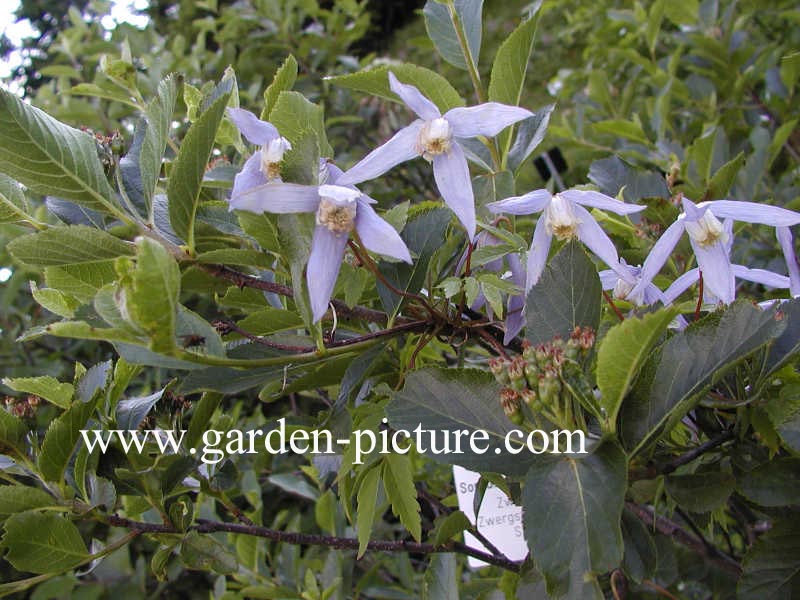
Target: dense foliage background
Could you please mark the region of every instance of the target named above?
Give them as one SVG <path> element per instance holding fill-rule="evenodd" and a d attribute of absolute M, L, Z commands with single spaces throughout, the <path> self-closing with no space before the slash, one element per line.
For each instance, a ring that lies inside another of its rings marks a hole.
<path fill-rule="evenodd" d="M 256 598 L 796 598 L 800 592 L 800 382 L 795 365 L 800 336 L 800 302 L 762 310 L 753 303 L 797 294 L 742 281 L 729 308 L 701 302 L 703 290 L 693 285 L 671 308 L 637 307 L 600 289 L 599 265 L 576 243 L 554 244 L 548 269 L 527 299 L 525 331 L 504 348 L 501 316 L 514 287 L 490 266 L 505 255 L 527 251 L 536 220 L 527 216 L 495 221 L 486 204 L 547 186 L 551 191 L 587 184 L 608 195 L 647 206 L 640 219 L 592 211 L 629 265 L 641 265 L 661 233 L 679 216 L 681 195 L 699 202 L 729 198 L 798 209 L 800 13 L 793 2 L 707 0 L 510 2 L 470 0 L 448 2 L 268 0 L 151 1 L 148 28 L 101 26 L 110 2 L 22 1 L 19 16 L 30 18 L 42 35 L 20 50 L 27 59 L 13 81 L 26 99 L 0 91 L 0 262 L 11 274 L 0 286 L 0 356 L 6 407 L 0 411 L 0 519 L 4 521 L 0 593 L 35 598 L 175 597 Z M 230 212 L 227 201 L 234 177 L 253 150 L 224 112 L 239 105 L 272 122 L 293 145 L 280 173 L 286 181 L 316 185 L 319 156 L 348 168 L 410 121 L 409 111 L 388 88 L 387 64 L 401 80 L 415 85 L 442 109 L 492 100 L 526 107 L 536 116 L 488 141 L 469 144 L 478 219 L 499 238 L 497 245 L 474 250 L 439 195 L 428 163 L 415 159 L 361 186 L 413 252 L 413 267 L 348 250 L 334 293 L 336 317 L 310 322 L 303 274 L 314 217 Z M 519 422 L 583 429 L 594 439 L 589 457 L 488 455 L 482 456 L 374 455 L 359 465 L 350 451 L 323 460 L 294 454 L 233 456 L 211 467 L 187 452 L 89 452 L 80 444 L 79 429 L 188 429 L 186 448 L 199 443 L 203 431 L 273 427 L 283 417 L 292 429 L 324 429 L 345 438 L 355 429 L 381 431 L 384 415 L 390 428 L 487 429 L 499 436 Z M 494 552 L 493 566 L 468 569 L 461 532 L 481 535 L 457 507 L 451 464 L 480 471 L 479 498 L 491 481 L 524 508 L 529 558 L 518 564 Z M 503 410 L 500 383 L 511 382 L 526 347 L 568 338 L 576 326 L 591 328 L 591 342 L 558 374 L 557 413 Z M 731 262 L 784 274 L 788 269 L 772 227 L 737 223 Z M 696 265 L 689 241 L 683 238 L 655 283 L 662 289 Z M 668 328 L 679 313 L 692 324 L 681 332 Z"/>

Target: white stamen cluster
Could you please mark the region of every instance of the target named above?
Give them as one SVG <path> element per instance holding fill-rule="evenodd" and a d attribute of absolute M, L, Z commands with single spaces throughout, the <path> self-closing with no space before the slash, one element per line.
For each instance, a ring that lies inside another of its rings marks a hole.
<path fill-rule="evenodd" d="M 720 241 L 724 244 L 728 241 L 728 235 L 724 228 L 723 224 L 716 218 L 710 210 L 706 210 L 702 217 L 696 221 L 686 221 L 685 228 L 689 236 L 702 247 L 708 247 Z"/>
<path fill-rule="evenodd" d="M 546 220 L 546 226 L 549 233 L 562 241 L 576 238 L 580 221 L 576 216 L 571 202 L 555 194 L 544 211 L 544 217 Z"/>
<path fill-rule="evenodd" d="M 450 149 L 453 135 L 451 127 L 449 123 L 446 119 L 439 117 L 425 123 L 419 133 L 417 150 L 421 156 L 430 162 L 434 156 L 448 152 Z"/>
<path fill-rule="evenodd" d="M 282 137 L 278 137 L 263 146 L 261 150 L 261 164 L 260 168 L 265 177 L 269 180 L 280 179 L 280 168 L 285 152 L 292 149 L 290 142 Z"/>
<path fill-rule="evenodd" d="M 319 187 L 320 201 L 316 216 L 316 223 L 325 227 L 337 235 L 346 234 L 353 230 L 357 211 L 357 198 L 361 195 L 359 191 L 335 185 L 323 185 Z"/>

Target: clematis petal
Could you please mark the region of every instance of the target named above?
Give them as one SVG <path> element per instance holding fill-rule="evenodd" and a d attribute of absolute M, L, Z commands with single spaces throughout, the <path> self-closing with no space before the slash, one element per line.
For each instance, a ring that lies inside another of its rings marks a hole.
<path fill-rule="evenodd" d="M 450 124 L 456 137 L 468 138 L 478 136 L 494 137 L 505 128 L 520 121 L 533 116 L 532 112 L 524 108 L 493 102 L 488 102 L 477 106 L 453 108 L 445 113 L 444 117 Z"/>
<path fill-rule="evenodd" d="M 263 174 L 261 170 L 261 152 L 257 151 L 245 163 L 241 171 L 235 176 L 231 196 L 232 201 L 244 192 L 250 189 L 267 183 L 267 179 Z"/>
<path fill-rule="evenodd" d="M 694 251 L 698 266 L 703 276 L 704 286 L 724 304 L 730 304 L 735 299 L 735 282 L 730 260 L 723 243 L 719 242 L 706 246 L 696 243 L 690 236 L 690 242 Z"/>
<path fill-rule="evenodd" d="M 546 189 L 539 189 L 525 194 L 521 196 L 513 197 L 487 204 L 486 207 L 493 213 L 507 213 L 513 215 L 526 215 L 541 212 L 550 202 L 552 198 L 552 194 Z"/>
<path fill-rule="evenodd" d="M 703 217 L 708 207 L 700 204 L 696 204 L 692 201 L 684 197 L 682 200 L 682 205 L 687 219 L 695 221 Z"/>
<path fill-rule="evenodd" d="M 280 136 L 278 130 L 270 123 L 260 120 L 256 115 L 249 111 L 237 108 L 228 108 L 227 111 L 229 117 L 248 141 L 254 144 L 261 145 L 267 144 L 272 140 Z"/>
<path fill-rule="evenodd" d="M 790 292 L 792 296 L 800 295 L 800 268 L 794 248 L 793 237 L 791 231 L 788 227 L 777 227 L 776 232 L 777 238 L 782 249 L 787 266 L 790 282 Z"/>
<path fill-rule="evenodd" d="M 800 213 L 776 206 L 744 201 L 720 200 L 703 202 L 697 206 L 708 208 L 719 218 L 732 218 L 737 220 L 774 226 L 790 226 L 800 223 Z"/>
<path fill-rule="evenodd" d="M 574 207 L 575 214 L 579 221 L 578 230 L 578 238 L 596 255 L 609 266 L 613 268 L 619 265 L 619 257 L 616 249 L 612 241 L 586 209 L 581 206 L 576 204 Z"/>
<path fill-rule="evenodd" d="M 734 276 L 739 279 L 742 279 L 763 285 L 772 288 L 790 288 L 790 278 L 786 276 L 774 273 L 764 269 L 752 269 L 741 265 L 733 264 L 731 266 Z"/>
<path fill-rule="evenodd" d="M 386 142 L 371 152 L 355 165 L 349 169 L 336 180 L 338 185 L 351 185 L 375 178 L 401 163 L 412 159 L 420 155 L 417 148 L 418 136 L 425 121 L 417 120 L 400 130 Z"/>
<path fill-rule="evenodd" d="M 474 239 L 476 228 L 475 203 L 468 165 L 462 149 L 457 143 L 453 143 L 449 152 L 433 156 L 433 166 L 434 176 L 439 190 L 445 202 L 455 214 L 466 230 L 470 242 Z"/>
<path fill-rule="evenodd" d="M 625 215 L 639 212 L 645 209 L 646 207 L 623 202 L 611 197 L 596 191 L 584 190 L 568 190 L 559 193 L 559 195 L 581 205 L 608 211 L 621 215 Z"/>
<path fill-rule="evenodd" d="M 619 279 L 621 278 L 619 274 L 612 269 L 607 269 L 599 272 L 598 275 L 599 275 L 603 291 L 604 290 L 609 290 L 613 289 L 616 285 Z"/>
<path fill-rule="evenodd" d="M 348 235 L 335 234 L 326 227 L 317 225 L 314 232 L 307 267 L 307 283 L 314 322 L 319 321 L 324 315 L 327 309 L 343 259 L 345 247 L 348 241 Z"/>
<path fill-rule="evenodd" d="M 270 212 L 275 213 L 292 213 L 313 212 L 317 210 L 320 200 L 318 187 L 290 183 L 274 182 L 248 189 L 231 199 L 230 204 L 231 209 L 238 209 L 256 213 Z"/>
<path fill-rule="evenodd" d="M 442 116 L 437 106 L 420 92 L 415 86 L 401 83 L 391 71 L 388 73 L 390 89 L 402 99 L 404 103 L 416 113 L 422 120 L 432 120 Z"/>
<path fill-rule="evenodd" d="M 376 213 L 369 203 L 360 197 L 357 201 L 358 205 L 355 221 L 355 227 L 358 234 L 365 247 L 373 252 L 401 260 L 407 263 L 412 263 L 410 253 L 405 243 L 393 227 Z"/>
<path fill-rule="evenodd" d="M 678 218 L 675 222 L 666 229 L 651 250 L 644 263 L 640 275 L 640 281 L 636 285 L 631 292 L 634 296 L 640 295 L 652 281 L 655 276 L 657 275 L 679 241 L 685 230 L 684 219 Z"/>
<path fill-rule="evenodd" d="M 525 288 L 525 295 L 527 296 L 531 289 L 538 281 L 545 267 L 552 239 L 552 235 L 550 234 L 546 225 L 546 218 L 540 217 L 537 222 L 534 231 L 531 247 L 528 254 L 527 265 L 527 274 Z"/>
<path fill-rule="evenodd" d="M 692 285 L 698 281 L 699 277 L 699 268 L 693 268 L 680 276 L 664 291 L 663 296 L 664 300 L 663 301 L 664 304 L 671 304 Z"/>

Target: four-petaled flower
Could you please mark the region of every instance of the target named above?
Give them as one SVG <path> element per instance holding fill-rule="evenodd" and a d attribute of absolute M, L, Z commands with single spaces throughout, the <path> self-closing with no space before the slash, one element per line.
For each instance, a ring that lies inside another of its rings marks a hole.
<path fill-rule="evenodd" d="M 636 296 L 652 281 L 668 258 L 684 232 L 688 234 L 705 286 L 721 303 L 728 304 L 735 299 L 735 274 L 729 258 L 729 250 L 733 231 L 725 227 L 719 219 L 730 219 L 779 227 L 785 227 L 800 223 L 800 214 L 780 207 L 743 201 L 721 200 L 701 202 L 697 204 L 684 197 L 682 201 L 684 211 L 673 224 L 668 227 L 654 246 L 643 264 L 641 278 L 631 293 Z"/>
<path fill-rule="evenodd" d="M 439 191 L 444 201 L 453 211 L 466 230 L 470 241 L 474 239 L 476 228 L 475 205 L 469 170 L 464 152 L 458 142 L 458 138 L 470 138 L 478 136 L 493 137 L 507 127 L 533 115 L 526 109 L 494 102 L 485 103 L 477 106 L 453 108 L 442 115 L 436 105 L 423 95 L 416 87 L 399 82 L 393 73 L 389 72 L 390 87 L 419 118 L 398 132 L 384 144 L 371 152 L 359 162 L 344 173 L 340 184 L 355 184 L 377 177 L 399 164 L 420 156 L 432 163 L 434 175 Z"/>
<path fill-rule="evenodd" d="M 614 244 L 584 206 L 610 211 L 622 215 L 631 214 L 642 210 L 646 207 L 625 203 L 595 191 L 569 190 L 552 195 L 547 189 L 539 189 L 523 195 L 491 203 L 486 206 L 494 213 L 504 212 L 515 215 L 525 215 L 543 212 L 536 224 L 528 257 L 527 268 L 526 293 L 537 283 L 545 267 L 553 235 L 561 240 L 579 239 L 602 260 L 613 269 L 619 268 L 619 258 Z"/>
<path fill-rule="evenodd" d="M 280 181 L 280 166 L 285 152 L 291 149 L 291 144 L 285 138 L 281 137 L 277 129 L 270 123 L 259 119 L 252 113 L 244 109 L 228 108 L 228 116 L 248 141 L 262 147 L 245 162 L 242 169 L 235 177 L 232 192 L 232 199 L 247 190 L 264 184 L 270 181 Z"/>
<path fill-rule="evenodd" d="M 321 171 L 322 185 L 315 186 L 278 182 L 271 182 L 247 189 L 229 200 L 231 208 L 253 212 L 292 213 L 316 212 L 316 220 L 307 267 L 307 282 L 314 323 L 319 321 L 326 312 L 337 278 L 351 232 L 355 230 L 363 246 L 371 251 L 410 263 L 411 257 L 408 248 L 393 227 L 379 216 L 369 204 L 375 202 L 352 186 L 338 184 L 342 172 L 332 164 L 326 164 Z"/>

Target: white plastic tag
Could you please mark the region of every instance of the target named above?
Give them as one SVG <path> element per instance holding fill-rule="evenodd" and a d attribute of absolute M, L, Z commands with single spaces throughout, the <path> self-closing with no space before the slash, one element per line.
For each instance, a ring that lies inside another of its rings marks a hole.
<path fill-rule="evenodd" d="M 490 483 L 487 487 L 476 519 L 474 508 L 474 497 L 480 475 L 476 473 L 459 466 L 454 466 L 453 470 L 459 508 L 476 527 L 481 534 L 509 559 L 517 561 L 523 560 L 528 555 L 528 549 L 523 535 L 522 508 L 513 503 L 503 491 Z M 470 533 L 464 532 L 465 544 L 474 549 L 491 553 L 488 549 Z M 469 556 L 468 564 L 472 569 L 488 565 L 484 562 Z"/>

